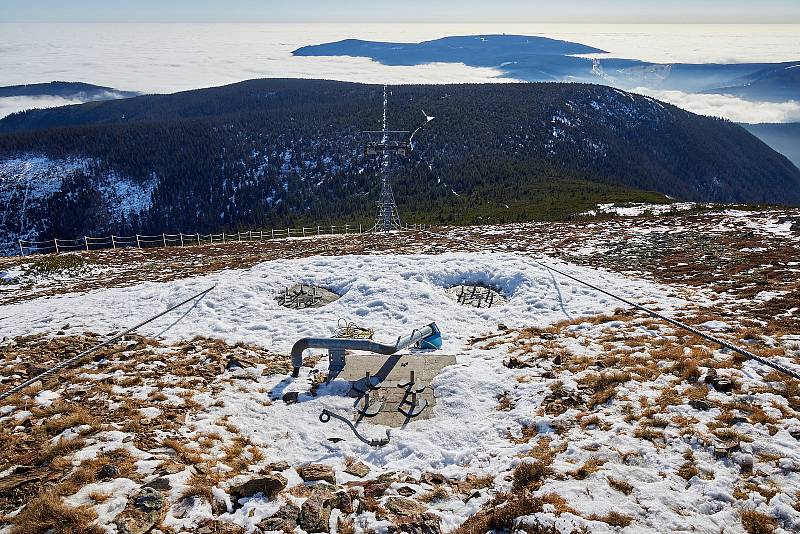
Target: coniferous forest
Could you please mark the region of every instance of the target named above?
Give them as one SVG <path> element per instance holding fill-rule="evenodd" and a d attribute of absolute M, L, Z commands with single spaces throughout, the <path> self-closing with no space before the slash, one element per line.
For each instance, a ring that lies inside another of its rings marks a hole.
<path fill-rule="evenodd" d="M 63 177 L 60 192 L 25 215 L 38 223 L 40 238 L 116 232 L 201 232 L 344 221 L 371 221 L 379 190 L 376 161 L 363 156 L 364 130 L 381 129 L 383 93 L 382 86 L 312 80 L 271 79 L 167 95 L 154 95 L 19 113 L 0 120 L 0 160 L 42 156 L 52 159 L 85 158 L 92 163 Z M 599 202 L 665 200 L 665 195 L 681 200 L 800 204 L 800 170 L 739 126 L 724 120 L 698 116 L 662 102 L 598 85 L 530 83 L 526 84 L 452 85 L 389 87 L 388 128 L 415 132 L 411 156 L 395 160 L 392 170 L 395 195 L 405 222 L 476 223 L 562 218 L 587 209 Z M 149 208 L 133 217 L 114 218 L 107 200 L 97 191 L 98 177 L 111 175 L 143 182 L 156 180 Z"/>

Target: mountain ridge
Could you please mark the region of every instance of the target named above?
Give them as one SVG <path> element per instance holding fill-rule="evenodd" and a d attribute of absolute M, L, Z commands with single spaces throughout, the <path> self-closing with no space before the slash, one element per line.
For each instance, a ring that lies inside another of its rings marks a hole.
<path fill-rule="evenodd" d="M 36 222 L 37 233 L 25 238 L 85 235 L 113 232 L 201 232 L 313 222 L 371 220 L 378 191 L 376 162 L 363 157 L 363 131 L 381 127 L 382 86 L 315 80 L 270 79 L 254 80 L 215 88 L 24 112 L 0 121 L 0 129 L 16 131 L 0 135 L 0 194 L 5 196 L 3 238 L 12 239 Z M 392 86 L 388 108 L 390 128 L 413 130 L 427 120 L 422 113 L 436 117 L 417 134 L 411 158 L 394 167 L 393 182 L 403 218 L 415 222 L 503 222 L 559 218 L 587 210 L 597 202 L 665 200 L 664 196 L 703 201 L 800 204 L 800 170 L 736 124 L 693 114 L 653 99 L 598 85 L 570 84 L 425 85 Z M 31 157 L 48 160 L 27 174 L 54 191 L 33 204 L 20 183 L 27 175 L 18 171 Z M 118 206 L 115 179 L 128 190 L 150 195 L 148 203 L 137 203 L 134 211 Z M 74 160 L 73 171 L 59 171 Z"/>

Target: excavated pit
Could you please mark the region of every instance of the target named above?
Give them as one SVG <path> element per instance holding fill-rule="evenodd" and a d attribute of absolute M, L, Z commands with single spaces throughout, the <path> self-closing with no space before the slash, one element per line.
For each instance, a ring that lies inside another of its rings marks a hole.
<path fill-rule="evenodd" d="M 302 284 L 298 284 L 286 288 L 275 297 L 276 302 L 281 306 L 291 309 L 296 309 L 321 308 L 339 299 L 341 295 L 321 286 Z"/>
<path fill-rule="evenodd" d="M 489 308 L 501 306 L 506 304 L 508 299 L 498 290 L 487 285 L 478 283 L 464 283 L 445 289 L 445 293 L 452 299 L 464 306 L 479 308 Z"/>

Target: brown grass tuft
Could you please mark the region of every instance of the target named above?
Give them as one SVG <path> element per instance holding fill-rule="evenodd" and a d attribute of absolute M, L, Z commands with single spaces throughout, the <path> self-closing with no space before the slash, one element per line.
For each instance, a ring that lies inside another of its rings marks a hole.
<path fill-rule="evenodd" d="M 18 515 L 13 518 L 13 526 L 10 534 L 39 534 L 52 531 L 61 534 L 103 534 L 104 530 L 92 524 L 97 517 L 93 510 L 89 507 L 81 507 L 75 508 L 65 505 L 60 497 L 49 492 L 40 495 L 30 502 Z"/>
<path fill-rule="evenodd" d="M 742 510 L 741 515 L 741 521 L 743 527 L 748 534 L 771 534 L 776 530 L 777 524 L 774 519 L 767 515 L 750 508 Z"/>
<path fill-rule="evenodd" d="M 633 490 L 633 485 L 623 480 L 619 479 L 610 476 L 606 478 L 610 487 L 628 496 Z"/>
<path fill-rule="evenodd" d="M 602 516 L 595 514 L 588 517 L 588 520 L 601 521 L 615 527 L 625 527 L 629 525 L 633 522 L 633 518 L 611 510 L 608 514 Z"/>

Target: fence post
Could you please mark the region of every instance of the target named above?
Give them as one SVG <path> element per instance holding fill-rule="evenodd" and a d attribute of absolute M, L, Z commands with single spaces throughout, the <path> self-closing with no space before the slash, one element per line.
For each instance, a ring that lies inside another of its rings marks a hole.
<path fill-rule="evenodd" d="M 304 227 L 302 227 L 302 236 L 305 237 L 306 237 L 306 228 Z"/>
<path fill-rule="evenodd" d="M 210 243 L 213 244 L 213 233 L 211 234 L 209 234 L 210 239 Z"/>
<path fill-rule="evenodd" d="M 271 238 L 275 239 L 274 238 L 274 229 L 271 229 Z"/>
<path fill-rule="evenodd" d="M 317 226 L 317 235 L 320 235 L 320 226 Z"/>
<path fill-rule="evenodd" d="M 56 252 L 58 255 L 59 251 L 57 242 L 57 238 L 54 238 L 55 253 Z"/>
<path fill-rule="evenodd" d="M 291 230 L 288 226 L 287 229 L 287 238 L 288 240 L 291 236 L 290 231 Z"/>
<path fill-rule="evenodd" d="M 84 236 L 85 247 L 86 251 L 89 251 L 89 245 L 87 236 Z"/>
<path fill-rule="evenodd" d="M 363 233 L 362 227 L 362 223 L 359 223 L 359 234 Z"/>
<path fill-rule="evenodd" d="M 200 242 L 200 235 L 201 234 L 197 233 L 197 241 L 198 247 L 201 243 Z"/>
<path fill-rule="evenodd" d="M 182 232 L 179 233 L 180 239 L 180 246 L 183 247 L 184 245 L 184 241 Z"/>
<path fill-rule="evenodd" d="M 22 240 L 19 240 L 19 244 L 21 256 L 25 257 L 24 250 L 22 243 Z"/>
<path fill-rule="evenodd" d="M 225 233 L 223 230 L 222 237 L 222 242 L 225 243 Z"/>
<path fill-rule="evenodd" d="M 136 238 L 137 248 L 141 248 L 139 236 L 140 235 L 136 234 Z"/>
<path fill-rule="evenodd" d="M 331 226 L 330 229 L 331 230 L 330 232 L 331 234 L 335 233 L 333 231 L 333 226 Z"/>
<path fill-rule="evenodd" d="M 165 234 L 163 232 L 162 234 L 162 238 L 164 247 L 166 248 L 167 245 L 166 242 Z"/>
<path fill-rule="evenodd" d="M 112 249 L 114 249 L 116 248 L 115 243 L 115 236 L 113 235 L 111 235 Z"/>
<path fill-rule="evenodd" d="M 345 235 L 349 234 L 348 233 L 348 225 L 346 224 L 345 223 L 344 230 Z"/>

